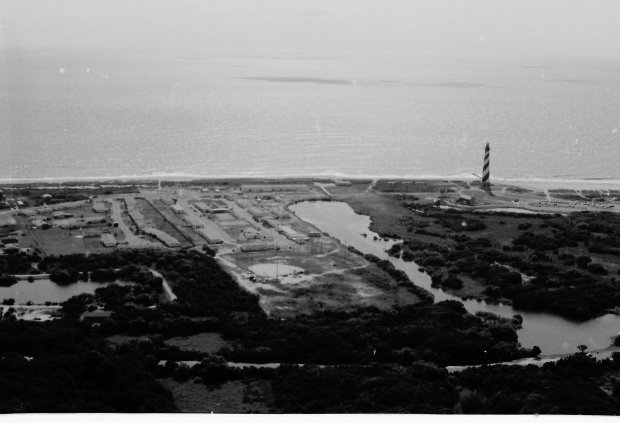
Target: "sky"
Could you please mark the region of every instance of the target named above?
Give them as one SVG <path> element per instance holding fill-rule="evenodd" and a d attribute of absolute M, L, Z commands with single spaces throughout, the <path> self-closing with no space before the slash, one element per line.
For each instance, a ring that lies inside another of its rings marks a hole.
<path fill-rule="evenodd" d="M 195 50 L 208 52 L 247 51 L 259 52 L 283 51 L 301 54 L 326 51 L 372 52 L 376 51 L 471 55 L 541 56 L 620 58 L 620 1 L 616 0 L 204 0 L 0 0 L 0 47 L 85 48 L 165 50 Z"/>

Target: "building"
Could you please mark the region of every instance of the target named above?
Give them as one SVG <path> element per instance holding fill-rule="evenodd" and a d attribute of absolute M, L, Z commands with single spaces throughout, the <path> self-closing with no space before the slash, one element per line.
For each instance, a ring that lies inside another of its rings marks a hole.
<path fill-rule="evenodd" d="M 460 193 L 460 197 L 455 200 L 455 201 L 457 204 L 468 205 L 473 205 L 474 201 L 473 197 L 470 195 L 468 195 Z"/>
<path fill-rule="evenodd" d="M 82 218 L 71 218 L 58 221 L 58 227 L 65 229 L 73 229 L 85 227 L 89 225 L 96 224 L 105 223 L 106 221 L 104 217 L 86 217 Z"/>
<path fill-rule="evenodd" d="M 250 228 L 246 228 L 246 229 L 242 231 L 242 233 L 245 239 L 249 240 L 254 239 L 256 239 L 260 237 L 260 232 L 259 232 L 254 229 Z"/>
<path fill-rule="evenodd" d="M 241 251 L 244 252 L 256 252 L 265 251 L 278 250 L 279 248 L 277 245 L 269 243 L 253 243 L 255 244 L 250 244 L 241 246 Z"/>
<path fill-rule="evenodd" d="M 145 224 L 145 218 L 143 214 L 139 211 L 134 209 L 128 211 L 128 214 L 131 220 L 135 226 L 139 229 Z"/>
<path fill-rule="evenodd" d="M 250 184 L 241 186 L 241 191 L 246 192 L 251 192 L 255 193 L 262 192 L 305 192 L 309 191 L 309 187 L 304 184 Z"/>
<path fill-rule="evenodd" d="M 334 179 L 333 181 L 334 185 L 339 186 L 352 186 L 352 184 L 350 181 L 339 179 Z"/>
<path fill-rule="evenodd" d="M 243 199 L 239 199 L 235 201 L 235 204 L 243 209 L 245 209 L 251 206 L 251 203 L 247 200 Z"/>
<path fill-rule="evenodd" d="M 265 211 L 257 207 L 252 206 L 247 209 L 248 213 L 253 217 L 258 219 L 259 218 L 266 216 L 267 214 Z"/>
<path fill-rule="evenodd" d="M 59 211 L 55 211 L 53 212 L 52 213 L 52 218 L 55 219 L 64 219 L 73 217 L 73 214 L 67 212 Z"/>
<path fill-rule="evenodd" d="M 116 247 L 117 243 L 117 242 L 113 234 L 102 234 L 100 240 L 101 244 L 105 247 Z"/>
<path fill-rule="evenodd" d="M 228 207 L 226 203 L 222 201 L 209 201 L 207 202 L 202 201 L 193 203 L 194 207 L 203 213 L 211 213 L 215 214 L 222 213 L 226 213 L 229 211 Z"/>
<path fill-rule="evenodd" d="M 223 240 L 214 237 L 210 235 L 209 234 L 205 228 L 200 228 L 199 227 L 198 232 L 209 244 L 222 244 Z"/>
<path fill-rule="evenodd" d="M 19 242 L 17 238 L 4 238 L 0 241 L 2 245 L 17 244 Z"/>
<path fill-rule="evenodd" d="M 290 217 L 289 213 L 288 213 L 282 209 L 276 209 L 272 211 L 273 215 L 274 215 L 278 218 L 283 219 L 289 219 Z"/>
<path fill-rule="evenodd" d="M 96 213 L 105 213 L 109 210 L 108 209 L 105 204 L 106 203 L 100 202 L 94 202 L 92 208 L 92 210 Z"/>
<path fill-rule="evenodd" d="M 171 207 L 172 211 L 176 214 L 183 214 L 184 212 L 184 211 L 183 207 L 178 204 L 173 204 Z"/>
<path fill-rule="evenodd" d="M 20 249 L 18 244 L 14 243 L 15 244 L 6 244 L 2 247 L 5 253 L 15 253 L 19 252 Z"/>
<path fill-rule="evenodd" d="M 303 244 L 308 240 L 307 236 L 294 230 L 294 229 L 289 226 L 285 225 L 281 225 L 276 228 L 279 233 L 280 233 L 290 240 L 299 244 Z"/>
<path fill-rule="evenodd" d="M 261 219 L 261 221 L 266 227 L 271 228 L 275 228 L 281 224 L 276 220 L 272 218 L 268 217 L 265 217 Z"/>
<path fill-rule="evenodd" d="M 207 213 L 209 209 L 209 207 L 206 203 L 202 202 L 197 202 L 193 203 L 193 205 L 196 209 L 203 213 Z"/>
<path fill-rule="evenodd" d="M 148 235 L 154 237 L 168 247 L 173 248 L 180 247 L 180 243 L 177 239 L 162 231 L 151 227 L 147 227 L 142 229 L 143 232 Z"/>
<path fill-rule="evenodd" d="M 84 238 L 96 238 L 100 237 L 100 231 L 91 229 L 87 229 L 82 231 L 82 234 Z"/>
<path fill-rule="evenodd" d="M 48 229 L 51 225 L 43 219 L 39 219 L 35 218 L 30 220 L 30 224 L 31 228 L 36 229 Z"/>

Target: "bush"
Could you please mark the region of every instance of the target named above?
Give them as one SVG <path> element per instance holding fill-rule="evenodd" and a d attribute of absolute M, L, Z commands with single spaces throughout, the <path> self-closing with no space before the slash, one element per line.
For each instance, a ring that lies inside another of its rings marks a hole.
<path fill-rule="evenodd" d="M 18 282 L 16 278 L 14 276 L 10 275 L 9 275 L 4 274 L 0 275 L 0 286 L 3 287 L 9 287 L 17 283 Z"/>
<path fill-rule="evenodd" d="M 592 259 L 588 256 L 582 255 L 583 256 L 578 256 L 575 260 L 576 263 L 578 267 L 585 269 L 587 268 L 588 263 L 592 263 Z"/>
<path fill-rule="evenodd" d="M 462 280 L 453 275 L 449 275 L 447 279 L 442 283 L 442 286 L 450 289 L 454 289 L 457 290 L 463 288 L 463 284 Z"/>
<path fill-rule="evenodd" d="M 600 275 L 604 275 L 608 274 L 608 272 L 601 264 L 597 263 L 591 263 L 587 265 L 587 269 L 590 273 Z"/>

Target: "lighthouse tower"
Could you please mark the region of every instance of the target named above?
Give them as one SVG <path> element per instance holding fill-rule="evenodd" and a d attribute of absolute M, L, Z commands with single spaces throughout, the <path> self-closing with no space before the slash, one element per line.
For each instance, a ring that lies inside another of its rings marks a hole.
<path fill-rule="evenodd" d="M 486 188 L 490 187 L 490 147 L 488 141 L 485 148 L 485 150 L 484 161 L 482 179 L 482 188 Z"/>

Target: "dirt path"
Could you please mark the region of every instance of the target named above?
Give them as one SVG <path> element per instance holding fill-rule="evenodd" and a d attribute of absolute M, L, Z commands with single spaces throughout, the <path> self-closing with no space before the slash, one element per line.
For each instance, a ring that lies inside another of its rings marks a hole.
<path fill-rule="evenodd" d="M 170 286 L 165 278 L 158 272 L 152 269 L 149 269 L 154 276 L 159 277 L 162 279 L 163 283 L 163 288 L 170 301 L 174 301 L 177 300 L 177 297 L 173 292 Z"/>

